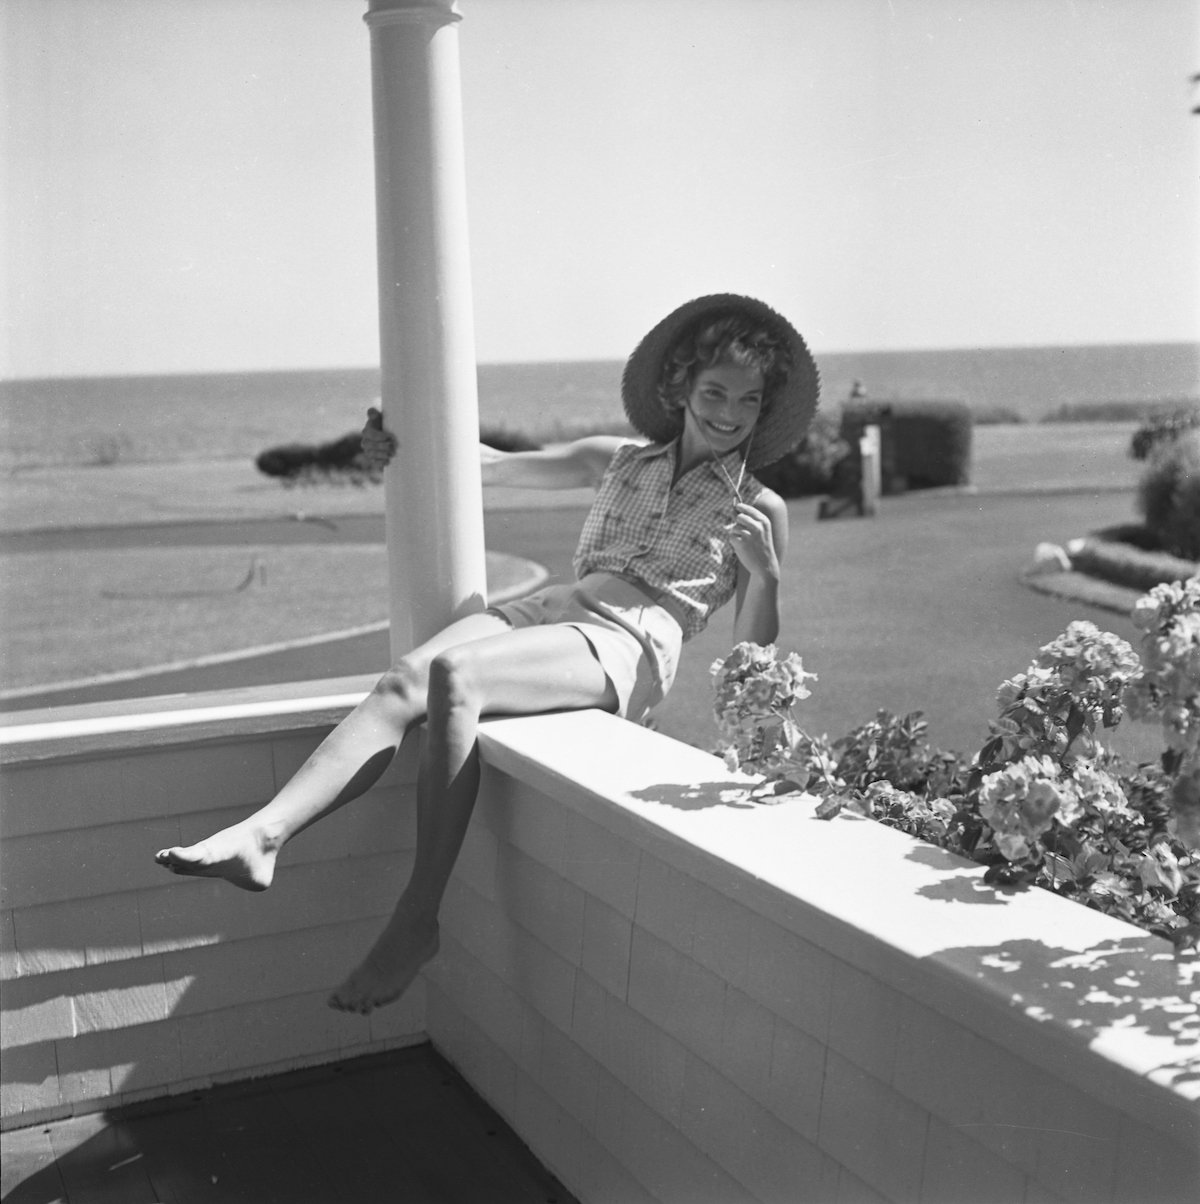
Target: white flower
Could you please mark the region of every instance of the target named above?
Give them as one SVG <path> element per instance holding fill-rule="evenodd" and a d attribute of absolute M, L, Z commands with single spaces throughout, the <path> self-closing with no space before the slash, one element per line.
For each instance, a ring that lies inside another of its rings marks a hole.
<path fill-rule="evenodd" d="M 1077 795 L 1077 812 L 1069 817 L 1064 810 L 1063 821 L 1071 824 L 1081 817 L 1084 805 L 1103 815 L 1119 815 L 1127 817 L 1132 815 L 1128 802 L 1117 780 L 1110 774 L 1089 761 L 1080 760 L 1073 768 L 1071 774 Z"/>
<path fill-rule="evenodd" d="M 1073 814 L 1078 806 L 1078 799 L 1069 783 L 1063 781 L 1058 768 L 1049 757 L 1031 755 L 984 778 L 981 784 L 979 798 L 979 812 L 992 829 L 997 846 L 1008 860 L 1019 860 L 1029 855 L 1032 845 L 1051 825 L 1055 817 L 1064 807 Z"/>

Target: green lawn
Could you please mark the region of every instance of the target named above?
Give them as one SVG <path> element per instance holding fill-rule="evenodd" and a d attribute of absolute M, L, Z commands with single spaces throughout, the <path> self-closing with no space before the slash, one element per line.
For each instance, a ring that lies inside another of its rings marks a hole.
<path fill-rule="evenodd" d="M 386 619 L 388 613 L 386 552 L 383 546 L 302 546 L 148 548 L 22 553 L 7 557 L 9 568 L 0 579 L 0 606 L 5 618 L 0 654 L 4 687 L 11 688 L 69 680 L 166 663 L 343 629 Z"/>

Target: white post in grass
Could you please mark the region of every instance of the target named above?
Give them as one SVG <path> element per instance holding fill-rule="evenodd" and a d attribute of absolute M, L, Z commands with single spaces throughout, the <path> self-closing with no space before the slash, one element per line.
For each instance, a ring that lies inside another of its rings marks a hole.
<path fill-rule="evenodd" d="M 385 424 L 399 439 L 399 449 L 384 478 L 389 572 L 391 644 L 393 660 L 455 619 L 486 605 L 486 577 L 478 445 L 479 434 L 457 29 L 460 18 L 454 0 L 368 0 L 374 119 L 382 401 Z"/>
<path fill-rule="evenodd" d="M 860 513 L 867 516 L 875 516 L 882 489 L 881 470 L 881 427 L 876 424 L 868 424 L 860 438 L 861 476 Z"/>

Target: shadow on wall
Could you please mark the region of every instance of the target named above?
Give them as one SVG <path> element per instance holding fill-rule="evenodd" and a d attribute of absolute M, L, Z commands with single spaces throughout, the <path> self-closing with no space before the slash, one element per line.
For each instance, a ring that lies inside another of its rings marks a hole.
<path fill-rule="evenodd" d="M 389 773 L 381 785 L 289 844 L 270 891 L 251 894 L 219 881 L 171 876 L 152 861 L 157 848 L 194 841 L 240 818 L 272 793 L 324 734 L 320 731 L 258 740 L 19 767 L 5 775 L 3 1070 L 6 1121 L 70 1111 L 89 1100 L 122 1103 L 273 1069 L 335 1059 L 417 1037 L 424 1029 L 424 993 L 367 1018 L 334 1012 L 325 1005 L 329 993 L 370 946 L 410 867 L 414 833 L 413 813 L 396 789 L 411 766 Z M 249 761 L 264 763 L 266 775 L 244 772 Z M 178 813 L 152 813 L 184 798 Z M 247 797 L 232 808 L 229 796 L 240 789 Z"/>
<path fill-rule="evenodd" d="M 1168 943 L 1147 932 L 1097 944 L 1082 951 L 1058 947 L 1033 939 L 1011 940 L 988 946 L 951 947 L 937 953 L 937 961 L 975 979 L 999 980 L 1015 1001 L 1026 1001 L 1025 1013 L 1038 1021 L 1057 1021 L 1088 1043 L 1119 1034 L 1125 1041 L 1134 1036 L 1168 1040 L 1181 1057 L 1159 1064 L 1153 1078 L 1165 1085 L 1175 1087 L 1200 1081 L 1200 1010 L 1195 987 L 1200 986 L 1200 958 L 1178 959 Z M 983 884 L 981 867 L 962 861 L 962 867 L 916 893 L 932 900 L 984 906 L 1004 906 L 1022 891 Z M 947 854 L 931 846 L 915 845 L 907 859 L 946 872 Z M 1084 906 L 1064 899 L 1067 906 Z M 1054 999 L 1054 1011 L 1045 1005 Z"/>
<path fill-rule="evenodd" d="M 1010 940 L 991 945 L 951 947 L 938 952 L 937 964 L 954 968 L 969 978 L 1001 985 L 1025 1014 L 1040 1022 L 1055 1021 L 1089 1044 L 1117 1037 L 1125 1041 L 1137 1036 L 1168 1040 L 1181 1057 L 1159 1063 L 1152 1075 L 1156 1081 L 1172 1087 L 1200 1081 L 1200 1015 L 1194 985 L 1200 985 L 1200 959 L 1178 960 L 1168 943 L 1146 932 L 1074 950 L 1031 939 Z M 938 883 L 920 887 L 916 893 L 931 900 L 981 906 L 1004 906 L 1023 891 L 983 884 L 981 867 L 962 861 L 960 869 L 946 874 L 947 854 L 931 846 L 917 844 L 907 855 L 908 859 L 944 872 Z M 1066 906 L 1083 906 L 1064 899 Z"/>
<path fill-rule="evenodd" d="M 1200 1081 L 1200 1016 L 1195 988 L 1200 985 L 1200 959 L 1177 960 L 1169 944 L 1158 937 L 1129 928 L 1131 935 L 1096 944 L 1083 950 L 1058 947 L 1037 939 L 1010 939 L 988 945 L 947 947 L 926 959 L 961 974 L 965 980 L 988 986 L 1035 1022 L 1053 1022 L 1086 1046 L 1112 1044 L 1114 1061 L 1123 1061 L 1116 1047 L 1144 1040 L 1154 1042 L 1151 1077 L 1161 1085 L 1176 1088 Z M 984 867 L 908 837 L 908 850 L 895 849 L 907 861 L 931 870 L 936 879 L 912 888 L 915 895 L 932 902 L 1004 909 L 1029 891 L 1053 897 L 1037 888 L 1004 888 L 983 883 Z M 798 799 L 797 792 L 773 794 L 728 781 L 691 784 L 665 783 L 631 793 L 632 798 L 689 812 L 717 809 L 759 811 Z M 854 822 L 885 830 L 866 819 L 846 814 L 835 823 Z M 1069 899 L 1055 899 L 1064 908 L 1083 908 Z M 802 822 L 822 824 L 814 818 Z"/>
<path fill-rule="evenodd" d="M 752 810 L 781 803 L 789 797 L 796 798 L 802 793 L 782 783 L 768 783 L 762 786 L 725 781 L 689 784 L 665 783 L 630 792 L 629 797 L 645 802 L 668 806 L 681 811 L 698 811 L 721 807 L 737 810 Z"/>
<path fill-rule="evenodd" d="M 154 934 L 132 955 L 95 945 L 82 948 L 66 934 L 39 942 L 38 954 L 44 963 L 85 960 L 75 967 L 26 973 L 5 983 L 6 1040 L 4 1074 L 6 1084 L 39 1084 L 56 1071 L 64 1100 L 97 1099 L 165 1084 L 207 1079 L 233 1070 L 329 1050 L 333 1052 L 385 1037 L 380 1024 L 330 1011 L 324 999 L 369 944 L 394 902 L 397 883 L 407 875 L 410 859 L 405 853 L 392 851 L 371 856 L 283 868 L 269 893 L 253 896 L 218 882 L 182 879 L 139 893 L 140 918 Z"/>
<path fill-rule="evenodd" d="M 1164 941 L 1148 934 L 1100 943 L 1081 952 L 1053 946 L 1037 940 L 1012 940 L 993 946 L 978 946 L 947 949 L 938 954 L 938 963 L 952 965 L 971 977 L 994 977 L 997 972 L 1005 976 L 1015 998 L 1026 1000 L 1025 1013 L 1040 1021 L 1056 1021 L 1074 1031 L 1080 1040 L 1090 1044 L 1116 1033 L 1125 1041 L 1134 1035 L 1167 1040 L 1179 1058 L 1162 1062 L 1153 1073 L 1154 1080 L 1175 1088 L 1200 1081 L 1200 1014 L 1189 984 L 1200 977 L 1200 962 L 1179 963 Z M 1052 1014 L 1042 1002 L 1052 998 L 1057 1001 L 1058 1014 Z"/>

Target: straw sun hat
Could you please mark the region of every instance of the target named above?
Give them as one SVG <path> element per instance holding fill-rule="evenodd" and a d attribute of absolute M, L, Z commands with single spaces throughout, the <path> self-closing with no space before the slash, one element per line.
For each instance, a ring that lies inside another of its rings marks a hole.
<path fill-rule="evenodd" d="M 685 302 L 649 331 L 630 355 L 622 377 L 622 400 L 632 426 L 655 443 L 666 443 L 676 438 L 682 429 L 682 416 L 667 409 L 660 398 L 659 384 L 665 358 L 680 336 L 730 314 L 745 315 L 767 327 L 788 347 L 792 363 L 785 382 L 770 396 L 750 441 L 746 464 L 748 469 L 761 468 L 781 458 L 801 441 L 811 422 L 819 399 L 819 372 L 803 338 L 786 319 L 762 301 L 735 294 L 713 294 Z"/>

